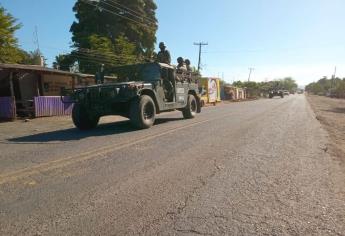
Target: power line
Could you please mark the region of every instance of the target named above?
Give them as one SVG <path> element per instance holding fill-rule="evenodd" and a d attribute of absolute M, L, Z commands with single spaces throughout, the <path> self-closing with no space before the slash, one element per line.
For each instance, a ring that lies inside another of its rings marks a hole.
<path fill-rule="evenodd" d="M 127 58 L 137 58 L 137 57 L 133 55 L 134 56 L 123 54 L 117 54 L 110 52 L 102 52 L 98 50 L 85 48 L 77 48 L 79 49 L 71 52 L 81 52 L 90 54 L 94 55 L 109 56 L 116 58 L 122 58 L 120 59 Z"/>
<path fill-rule="evenodd" d="M 202 46 L 204 46 L 208 45 L 208 43 L 200 42 L 198 43 L 194 43 L 194 45 L 199 46 L 199 52 L 198 67 L 198 71 L 200 71 L 200 67 L 201 63 L 200 65 L 201 61 L 201 52 Z"/>
<path fill-rule="evenodd" d="M 131 21 L 141 25 L 147 28 L 152 29 L 156 28 L 157 27 L 153 27 L 138 21 L 131 18 L 127 16 L 122 15 L 113 11 L 97 5 L 93 4 L 87 0 L 83 0 L 81 1 L 89 5 L 100 9 L 101 10 L 103 10 L 107 12 L 123 18 L 126 19 L 130 20 Z"/>
<path fill-rule="evenodd" d="M 95 55 L 81 52 L 77 51 L 76 51 L 71 54 L 72 58 L 74 56 L 82 56 L 97 60 L 101 61 L 116 62 L 121 62 L 127 59 L 127 60 L 140 61 L 140 59 L 138 58 L 118 58 L 104 57 L 100 55 Z"/>
<path fill-rule="evenodd" d="M 103 64 L 112 66 L 116 66 L 124 63 L 120 63 L 117 61 L 112 61 L 103 59 L 91 58 L 87 56 L 79 55 L 74 55 L 74 56 L 77 60 L 86 61 L 91 62 L 89 63 Z"/>
<path fill-rule="evenodd" d="M 139 16 L 142 14 L 138 12 L 132 9 L 131 9 L 128 7 L 122 4 L 121 4 L 115 0 L 110 0 L 110 1 L 119 6 L 129 11 L 133 12 L 133 13 L 138 15 Z M 156 23 L 151 20 L 153 19 L 150 19 L 150 18 L 146 16 L 142 16 L 142 17 L 147 19 L 149 21 L 153 22 L 155 25 Z"/>
<path fill-rule="evenodd" d="M 156 25 L 156 23 L 150 19 L 146 17 L 140 13 L 131 9 L 128 8 L 114 1 L 111 1 L 113 4 L 109 3 L 110 2 L 101 2 L 106 4 L 108 4 L 107 5 L 115 8 L 119 10 L 127 13 L 132 16 L 144 21 L 144 20 L 148 23 L 153 24 L 151 25 Z M 122 8 L 114 5 L 112 5 L 115 4 L 121 6 L 122 6 Z"/>

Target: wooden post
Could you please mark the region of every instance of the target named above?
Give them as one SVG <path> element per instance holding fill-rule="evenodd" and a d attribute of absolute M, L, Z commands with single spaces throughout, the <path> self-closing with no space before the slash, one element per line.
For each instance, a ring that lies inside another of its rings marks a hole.
<path fill-rule="evenodd" d="M 76 81 L 75 83 L 76 77 L 74 74 L 72 77 L 72 89 L 76 88 L 75 87 Z"/>
<path fill-rule="evenodd" d="M 36 80 L 36 86 L 37 96 L 41 96 L 41 92 L 43 91 L 40 91 L 40 87 L 42 87 L 42 74 L 40 73 L 35 74 L 37 75 Z"/>
<path fill-rule="evenodd" d="M 9 79 L 10 89 L 11 97 L 15 97 L 14 91 L 13 80 L 13 71 L 11 71 L 10 74 Z"/>

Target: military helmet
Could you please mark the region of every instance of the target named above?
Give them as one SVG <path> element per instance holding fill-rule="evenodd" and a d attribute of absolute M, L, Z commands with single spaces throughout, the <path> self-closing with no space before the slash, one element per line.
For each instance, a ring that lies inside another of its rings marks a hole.
<path fill-rule="evenodd" d="M 184 61 L 182 57 L 178 57 L 177 60 L 178 63 L 183 63 Z"/>
<path fill-rule="evenodd" d="M 165 47 L 165 46 L 164 42 L 160 42 L 159 44 L 159 48 L 164 47 Z"/>
<path fill-rule="evenodd" d="M 186 65 L 190 65 L 191 63 L 189 59 L 185 59 L 185 63 Z"/>

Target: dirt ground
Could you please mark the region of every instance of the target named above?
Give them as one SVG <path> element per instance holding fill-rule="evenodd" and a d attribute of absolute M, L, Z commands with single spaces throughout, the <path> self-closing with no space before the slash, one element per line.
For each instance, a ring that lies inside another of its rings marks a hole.
<path fill-rule="evenodd" d="M 330 136 L 332 143 L 330 143 L 330 150 L 326 150 L 333 155 L 338 157 L 344 165 L 345 163 L 345 99 L 338 99 L 330 98 L 322 96 L 308 95 L 307 98 L 311 106 L 315 113 L 317 118 L 328 132 Z"/>

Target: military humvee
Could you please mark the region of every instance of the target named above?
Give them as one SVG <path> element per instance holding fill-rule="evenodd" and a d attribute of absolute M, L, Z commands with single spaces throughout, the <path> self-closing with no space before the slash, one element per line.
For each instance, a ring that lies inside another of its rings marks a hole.
<path fill-rule="evenodd" d="M 109 72 L 117 78 L 116 83 L 103 83 L 90 86 L 62 91 L 62 96 L 69 96 L 75 104 L 72 113 L 72 118 L 76 127 L 82 130 L 92 129 L 97 126 L 101 116 L 112 115 L 120 115 L 129 118 L 132 124 L 136 127 L 142 129 L 149 128 L 154 124 L 156 115 L 160 113 L 175 110 L 180 110 L 185 119 L 194 118 L 196 114 L 201 112 L 201 106 L 196 77 L 191 73 L 176 70 L 175 67 L 166 64 L 158 63 L 146 63 L 140 64 L 128 65 L 114 68 Z"/>
<path fill-rule="evenodd" d="M 282 99 L 284 97 L 284 93 L 283 90 L 271 90 L 269 93 L 269 98 L 273 98 L 275 96 L 280 96 Z"/>

